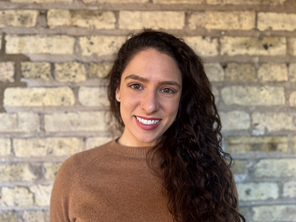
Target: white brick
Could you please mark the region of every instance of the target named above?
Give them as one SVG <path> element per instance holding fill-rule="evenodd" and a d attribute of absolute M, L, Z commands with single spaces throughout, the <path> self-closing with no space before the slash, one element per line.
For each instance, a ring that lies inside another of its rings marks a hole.
<path fill-rule="evenodd" d="M 10 0 L 11 2 L 18 3 L 40 3 L 38 4 L 43 3 L 47 3 L 62 2 L 73 2 L 73 0 Z"/>
<path fill-rule="evenodd" d="M 289 105 L 292 107 L 296 107 L 296 91 L 294 91 L 290 94 L 289 101 Z"/>
<path fill-rule="evenodd" d="M 107 96 L 107 88 L 105 87 L 93 88 L 95 87 L 80 87 L 78 96 L 80 101 L 82 105 L 87 106 L 94 106 L 105 107 L 110 105 Z"/>
<path fill-rule="evenodd" d="M 39 14 L 39 11 L 33 10 L 7 10 L 3 11 L 0 11 L 0 28 L 3 27 L 9 26 L 16 27 L 24 27 L 28 28 L 33 27 L 36 25 L 37 18 Z"/>
<path fill-rule="evenodd" d="M 34 185 L 36 186 L 31 186 L 30 189 L 31 192 L 34 193 L 34 201 L 36 206 L 49 206 L 50 202 L 50 197 L 52 189 L 52 186 L 40 185 Z"/>
<path fill-rule="evenodd" d="M 237 183 L 236 185 L 238 193 L 239 199 L 241 201 L 247 201 L 262 200 L 266 200 L 270 198 L 273 199 L 277 199 L 279 195 L 279 189 L 276 183 Z"/>
<path fill-rule="evenodd" d="M 296 14 L 294 14 L 267 12 L 266 13 L 260 12 L 262 13 L 258 13 L 258 18 L 257 25 L 259 30 L 262 31 L 271 29 L 272 30 L 294 31 L 296 28 L 296 22 L 295 24 L 296 18 Z"/>
<path fill-rule="evenodd" d="M 12 62 L 0 62 L 0 82 L 14 82 L 14 63 Z M 1 44 L 1 40 L 0 38 L 0 42 Z"/>
<path fill-rule="evenodd" d="M 248 113 L 240 111 L 232 111 L 230 112 L 220 112 L 220 118 L 222 122 L 222 130 L 236 130 L 241 129 L 239 130 L 248 129 L 250 126 L 250 117 Z"/>
<path fill-rule="evenodd" d="M 71 63 L 59 63 L 55 64 L 55 68 L 54 75 L 56 80 L 62 82 L 76 82 L 74 83 L 82 82 L 86 80 L 86 72 L 85 67 L 83 63 L 73 62 Z"/>
<path fill-rule="evenodd" d="M 22 207 L 27 206 L 33 206 L 34 200 L 33 202 L 34 196 L 31 192 L 30 192 L 28 188 L 24 187 L 16 187 L 12 188 L 6 187 L 2 187 L 2 206 L 18 206 Z"/>
<path fill-rule="evenodd" d="M 0 128 L 0 132 L 34 132 L 39 131 L 39 117 L 37 114 L 31 113 L 0 113 L 0 123 L 1 121 Z"/>
<path fill-rule="evenodd" d="M 258 70 L 258 78 L 259 80 L 264 82 L 267 81 L 287 81 L 288 79 L 288 72 L 286 64 L 274 63 L 267 63 L 261 65 Z"/>
<path fill-rule="evenodd" d="M 296 181 L 287 181 L 289 182 L 285 182 L 283 188 L 283 196 L 285 197 L 292 198 L 296 198 Z"/>
<path fill-rule="evenodd" d="M 51 70 L 50 63 L 42 62 L 22 62 L 21 64 L 21 68 L 22 76 L 26 78 L 39 78 L 47 80 L 49 80 L 49 78 L 51 74 Z"/>
<path fill-rule="evenodd" d="M 294 177 L 296 174 L 296 159 L 263 159 L 254 165 L 254 173 L 255 177 L 279 177 L 277 178 L 286 177 Z"/>
<path fill-rule="evenodd" d="M 241 5 L 270 5 L 268 4 L 275 5 L 279 5 L 283 4 L 286 0 L 263 0 L 265 1 L 259 0 L 261 1 L 255 0 L 206 0 L 207 4 L 215 4 L 213 5 L 221 4 L 225 5 L 224 4 Z"/>
<path fill-rule="evenodd" d="M 7 156 L 11 154 L 11 143 L 9 138 L 0 138 L 0 156 Z"/>
<path fill-rule="evenodd" d="M 252 207 L 252 209 L 254 213 L 253 220 L 257 222 L 258 221 L 262 221 L 275 222 L 280 221 L 291 222 L 295 221 L 296 215 L 296 206 L 294 205 L 272 205 L 268 206 L 260 206 Z"/>
<path fill-rule="evenodd" d="M 147 3 L 150 1 L 148 0 L 82 0 L 83 2 L 87 4 L 90 3 L 97 3 L 101 4 L 110 3 L 122 3 L 120 4 L 129 3 Z"/>
<path fill-rule="evenodd" d="M 207 75 L 207 76 L 211 82 L 216 82 L 223 81 L 224 77 L 224 71 L 222 67 L 219 63 L 205 63 L 204 66 L 205 71 Z"/>
<path fill-rule="evenodd" d="M 153 0 L 153 3 L 156 4 L 199 4 L 203 3 L 203 0 Z"/>
<path fill-rule="evenodd" d="M 33 181 L 37 179 L 37 176 L 30 170 L 30 166 L 27 164 L 7 164 L 7 163 L 3 165 L 0 165 L 0 181 L 4 182 L 11 181 Z"/>
<path fill-rule="evenodd" d="M 193 49 L 195 53 L 201 56 L 214 56 L 218 55 L 218 43 L 217 39 L 205 38 L 203 38 L 199 36 L 195 37 L 183 37 L 184 41 Z"/>
<path fill-rule="evenodd" d="M 288 41 L 288 47 L 289 45 L 288 51 L 289 49 L 289 54 L 294 55 L 292 56 L 296 56 L 296 38 L 290 38 Z"/>

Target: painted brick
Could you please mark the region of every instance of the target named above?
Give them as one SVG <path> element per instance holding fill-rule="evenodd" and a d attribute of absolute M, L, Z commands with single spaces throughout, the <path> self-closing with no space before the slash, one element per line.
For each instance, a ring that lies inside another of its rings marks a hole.
<path fill-rule="evenodd" d="M 62 2 L 73 2 L 73 0 L 10 0 L 11 2 L 18 3 L 40 3 L 38 4 L 43 3 L 47 3 Z"/>
<path fill-rule="evenodd" d="M 113 12 L 105 11 L 97 11 L 85 10 L 81 11 L 73 10 L 64 10 L 52 9 L 48 11 L 47 16 L 47 21 L 50 28 L 54 28 L 60 26 L 74 26 L 84 28 L 109 29 L 114 29 L 116 20 L 115 15 Z"/>
<path fill-rule="evenodd" d="M 203 12 L 195 12 L 190 16 L 189 21 L 189 28 L 191 29 L 195 29 L 199 27 L 202 27 L 207 29 L 236 30 L 250 30 L 254 28 L 255 28 L 255 12 L 248 11 L 224 12 L 210 11 L 207 11 Z"/>
<path fill-rule="evenodd" d="M 55 64 L 54 76 L 57 81 L 64 82 L 76 82 L 74 83 L 85 81 L 86 79 L 86 72 L 85 67 L 83 63 L 73 62 L 71 63 L 59 63 Z"/>
<path fill-rule="evenodd" d="M 51 70 L 50 63 L 42 62 L 23 62 L 22 61 L 21 66 L 22 77 L 26 78 L 41 79 L 49 80 L 51 74 Z"/>
<path fill-rule="evenodd" d="M 271 205 L 269 206 L 260 206 L 252 207 L 253 213 L 254 211 L 253 220 L 256 221 L 265 221 L 272 222 L 283 221 L 283 218 L 285 222 L 291 222 L 295 221 L 296 215 L 296 206 L 294 205 Z"/>
<path fill-rule="evenodd" d="M 125 37 L 115 36 L 92 36 L 90 37 L 83 37 L 79 38 L 80 42 L 80 46 L 82 51 L 82 55 L 87 56 L 91 56 L 89 55 L 95 54 L 99 56 L 113 55 L 113 54 L 117 53 L 117 52 L 126 39 Z"/>
<path fill-rule="evenodd" d="M 105 107 L 110 105 L 107 96 L 107 88 L 105 87 L 93 88 L 95 87 L 80 87 L 78 96 L 79 98 L 80 103 L 85 106 L 94 106 Z"/>
<path fill-rule="evenodd" d="M 223 81 L 224 77 L 224 71 L 222 67 L 219 63 L 205 63 L 204 66 L 205 71 L 207 75 L 207 76 L 211 82 L 216 82 Z"/>
<path fill-rule="evenodd" d="M 64 113 L 57 113 L 49 114 L 45 115 L 45 128 L 46 132 L 59 132 L 92 131 L 107 131 L 111 126 L 111 122 L 112 118 L 110 112 L 101 111 L 99 112 L 86 112 Z"/>
<path fill-rule="evenodd" d="M 143 27 L 157 29 L 176 29 L 178 30 L 183 29 L 185 22 L 185 13 L 183 12 L 161 11 L 141 12 L 143 11 L 120 11 L 119 14 L 119 28 L 122 29 L 133 30 L 138 29 L 142 29 Z"/>
<path fill-rule="evenodd" d="M 255 129 L 264 131 L 265 130 L 269 131 L 269 132 L 273 131 L 288 130 L 296 130 L 295 120 L 296 116 L 291 113 L 286 113 L 280 112 L 276 113 L 266 112 L 254 112 L 252 115 L 252 123 Z"/>
<path fill-rule="evenodd" d="M 279 195 L 279 189 L 277 184 L 275 183 L 237 183 L 236 185 L 238 193 L 239 199 L 241 201 L 247 201 L 262 200 L 273 199 L 277 199 Z"/>
<path fill-rule="evenodd" d="M 2 206 L 6 206 L 10 207 L 15 206 L 24 207 L 33 206 L 34 201 L 34 197 L 33 193 L 30 192 L 28 188 L 24 187 L 16 187 L 12 188 L 6 187 L 2 187 Z"/>
<path fill-rule="evenodd" d="M 103 63 L 95 64 L 97 63 L 92 63 L 90 66 L 89 71 L 89 75 L 90 77 L 94 77 L 103 78 L 107 76 L 113 65 L 113 63 L 107 62 L 101 62 Z"/>
<path fill-rule="evenodd" d="M 53 36 L 37 35 L 28 36 L 7 35 L 6 38 L 7 43 L 6 44 L 6 53 L 13 54 L 55 54 L 73 54 L 74 50 L 74 46 L 75 40 L 73 37 L 65 36 L 51 35 Z"/>
<path fill-rule="evenodd" d="M 25 28 L 34 27 L 36 24 L 37 18 L 39 14 L 39 11 L 33 10 L 7 10 L 3 11 L 0 11 L 0 28 L 3 27 L 11 26 L 14 27 L 27 27 Z"/>
<path fill-rule="evenodd" d="M 83 2 L 87 4 L 90 3 L 101 3 L 99 4 L 108 3 L 122 3 L 120 4 L 125 3 L 147 3 L 150 1 L 148 0 L 82 0 Z"/>
<path fill-rule="evenodd" d="M 34 132 L 39 131 L 39 118 L 38 114 L 30 113 L 0 113 L 0 123 L 1 121 L 0 128 L 0 132 Z"/>
<path fill-rule="evenodd" d="M 0 62 L 0 82 L 14 82 L 14 63 L 12 62 Z"/>
<path fill-rule="evenodd" d="M 292 135 L 291 142 L 291 148 L 292 152 L 296 152 L 296 135 L 294 135 L 293 137 Z"/>
<path fill-rule="evenodd" d="M 277 5 L 282 4 L 287 0 L 265 0 L 261 1 L 255 0 L 226 0 L 220 1 L 222 0 L 206 0 L 207 4 L 225 4 L 242 5 L 267 5 L 271 4 L 272 5 Z"/>
<path fill-rule="evenodd" d="M 195 53 L 201 56 L 214 56 L 218 55 L 218 43 L 217 39 L 205 38 L 198 36 L 196 37 L 183 37 L 184 41 L 193 49 Z"/>
<path fill-rule="evenodd" d="M 292 198 L 296 198 L 296 181 L 287 181 L 289 182 L 285 182 L 283 188 L 283 196 L 285 197 Z"/>
<path fill-rule="evenodd" d="M 49 206 L 50 202 L 50 198 L 52 187 L 53 186 L 43 185 L 35 185 L 30 187 L 30 191 L 34 194 L 34 205 L 39 206 Z"/>
<path fill-rule="evenodd" d="M 292 56 L 296 56 L 296 38 L 290 38 L 288 41 L 288 46 L 289 54 L 294 55 Z"/>
<path fill-rule="evenodd" d="M 69 156 L 74 154 L 82 150 L 83 143 L 81 139 L 69 137 L 70 138 L 62 138 L 56 137 L 58 138 L 34 138 L 18 139 L 14 139 L 13 142 L 15 155 L 18 157 L 35 157 L 40 156 L 38 157 L 55 156 Z M 26 147 L 26 149 L 23 148 Z"/>
<path fill-rule="evenodd" d="M 234 153 L 247 153 L 256 151 L 267 152 L 272 152 L 276 151 L 283 152 L 287 152 L 288 150 L 288 138 L 286 137 L 275 136 L 271 137 L 228 137 L 226 141 L 226 148 L 227 152 Z"/>
<path fill-rule="evenodd" d="M 296 91 L 293 91 L 290 95 L 289 99 L 289 103 L 291 107 L 296 107 Z"/>
<path fill-rule="evenodd" d="M 203 0 L 153 0 L 153 3 L 156 4 L 199 4 L 203 3 Z"/>
<path fill-rule="evenodd" d="M 258 18 L 257 25 L 258 29 L 262 31 L 267 30 L 275 30 L 292 31 L 296 29 L 296 24 L 295 22 L 296 18 L 296 14 L 279 13 L 267 12 L 266 13 L 260 12 L 262 13 L 258 13 Z"/>
<path fill-rule="evenodd" d="M 114 139 L 111 137 L 90 137 L 92 138 L 87 138 L 86 143 L 86 149 L 91 149 L 97 147 L 106 143 Z"/>
<path fill-rule="evenodd" d="M 291 63 L 289 66 L 289 75 L 288 73 L 289 77 L 289 81 L 294 82 L 296 82 L 296 63 Z"/>
<path fill-rule="evenodd" d="M 229 87 L 224 87 L 221 91 L 222 97 L 225 103 L 225 104 L 229 105 L 234 104 L 246 106 L 264 106 L 281 105 L 285 104 L 285 99 L 284 88 L 282 87 L 276 87 L 266 86 L 258 87 L 250 86 L 246 87 L 240 86 L 231 86 Z"/>
<path fill-rule="evenodd" d="M 221 42 L 221 54 L 224 55 L 234 56 L 235 55 L 267 55 L 271 56 L 278 55 L 285 55 L 286 53 L 286 39 L 283 37 L 276 38 L 276 37 L 251 38 L 247 37 L 225 37 L 220 40 Z"/>
<path fill-rule="evenodd" d="M 254 165 L 254 175 L 259 178 L 262 177 L 279 177 L 277 178 L 284 177 L 294 177 L 296 174 L 296 159 L 265 159 L 258 161 L 259 162 Z"/>
<path fill-rule="evenodd" d="M 267 63 L 261 65 L 258 70 L 258 77 L 259 81 L 264 81 L 262 82 L 269 81 L 287 81 L 288 79 L 288 72 L 286 64 L 274 63 Z"/>
<path fill-rule="evenodd" d="M 16 88 L 6 88 L 4 95 L 4 105 L 7 106 L 69 106 L 74 105 L 75 101 L 74 95 L 72 91 L 69 87 L 47 88 L 20 88 L 14 87 Z"/>
<path fill-rule="evenodd" d="M 234 175 L 245 174 L 247 173 L 248 169 L 248 161 L 246 160 L 234 160 L 234 162 L 232 166 L 231 165 L 231 170 Z"/>
<path fill-rule="evenodd" d="M 44 175 L 45 179 L 50 180 L 54 180 L 58 171 L 58 170 L 62 164 L 60 163 L 44 163 L 45 173 Z"/>
<path fill-rule="evenodd" d="M 22 216 L 24 220 L 24 222 L 28 221 L 35 222 L 49 222 L 49 211 L 24 211 Z"/>
<path fill-rule="evenodd" d="M 41 172 L 41 168 L 39 164 L 21 164 L 23 163 L 15 164 L 11 164 L 5 163 L 4 165 L 0 165 L 0 180 L 1 182 L 18 181 L 35 181 L 38 177 L 38 175 L 36 175 L 38 171 Z"/>
<path fill-rule="evenodd" d="M 11 154 L 11 142 L 9 138 L 0 138 L 0 156 L 7 156 Z"/>
<path fill-rule="evenodd" d="M 229 63 L 226 68 L 225 71 L 225 79 L 229 81 L 256 81 L 256 72 L 255 68 L 253 64 L 247 64 L 233 63 Z"/>
<path fill-rule="evenodd" d="M 233 130 L 244 129 L 248 129 L 250 126 L 250 117 L 248 113 L 241 111 L 233 111 L 229 112 L 220 112 L 220 118 L 222 122 L 222 130 Z"/>

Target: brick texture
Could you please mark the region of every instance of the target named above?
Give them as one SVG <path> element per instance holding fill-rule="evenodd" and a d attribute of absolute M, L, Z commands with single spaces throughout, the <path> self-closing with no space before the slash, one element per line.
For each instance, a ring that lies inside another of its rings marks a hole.
<path fill-rule="evenodd" d="M 268 12 L 270 13 L 258 13 L 258 25 L 257 25 L 259 30 L 266 30 L 270 29 L 275 30 L 279 30 L 292 31 L 296 29 L 296 25 L 294 21 L 296 20 L 296 14 L 276 13 Z"/>
<path fill-rule="evenodd" d="M 219 63 L 205 63 L 204 65 L 205 71 L 208 77 L 211 82 L 216 82 L 223 81 L 224 79 L 224 71 L 222 67 Z"/>
<path fill-rule="evenodd" d="M 291 63 L 289 66 L 288 73 L 288 77 L 291 82 L 296 82 L 296 63 Z"/>
<path fill-rule="evenodd" d="M 295 220 L 296 214 L 296 206 L 294 205 L 275 205 L 273 206 L 257 206 L 252 208 L 252 209 L 254 212 L 254 214 L 253 219 L 256 221 L 268 221 L 272 222 L 277 221 L 282 221 L 283 217 L 285 221 L 287 221 L 291 222 Z"/>
<path fill-rule="evenodd" d="M 245 82 L 252 81 L 256 81 L 256 72 L 255 68 L 253 64 L 248 64 L 232 63 L 228 63 L 228 64 L 225 70 L 225 79 L 229 81 L 247 81 Z"/>
<path fill-rule="evenodd" d="M 86 80 L 86 72 L 84 64 L 82 63 L 72 62 L 74 63 L 59 63 L 55 64 L 54 76 L 57 81 L 62 82 L 81 82 Z"/>
<path fill-rule="evenodd" d="M 296 38 L 290 38 L 288 41 L 289 49 L 288 47 L 289 53 L 290 54 L 294 56 L 296 55 Z"/>
<path fill-rule="evenodd" d="M 7 10 L 5 11 L 0 11 L 0 27 L 12 26 L 13 27 L 34 27 L 36 24 L 38 14 L 39 16 L 39 11 L 33 10 Z"/>
<path fill-rule="evenodd" d="M 218 55 L 218 43 L 217 39 L 203 38 L 198 36 L 196 37 L 183 37 L 183 38 L 188 45 L 195 51 L 195 53 L 201 56 L 214 56 Z"/>
<path fill-rule="evenodd" d="M 38 114 L 30 113 L 0 113 L 0 123 L 1 121 L 0 128 L 0 132 L 35 132 L 39 130 L 40 129 L 39 124 L 39 118 Z"/>
<path fill-rule="evenodd" d="M 254 167 L 254 173 L 256 177 L 291 177 L 295 176 L 296 170 L 296 159 L 266 159 L 264 160 L 260 160 Z"/>
<path fill-rule="evenodd" d="M 12 62 L 0 62 L 0 82 L 14 82 L 14 63 Z"/>
<path fill-rule="evenodd" d="M 264 81 L 262 82 L 269 81 L 287 81 L 288 79 L 288 72 L 286 64 L 269 63 L 267 64 L 263 64 L 259 67 L 258 72 L 258 77 L 259 81 Z"/>
<path fill-rule="evenodd" d="M 98 63 L 100 64 L 93 63 L 90 65 L 89 72 L 90 77 L 95 77 L 102 78 L 106 77 L 109 71 L 111 70 L 113 63 L 107 62 L 101 62 L 103 63 Z"/>
<path fill-rule="evenodd" d="M 88 87 L 81 87 L 79 90 L 79 95 L 78 93 L 80 103 L 85 106 L 91 106 L 108 107 L 109 105 L 109 101 L 107 98 L 107 88 L 103 87 L 98 88 Z"/>
<path fill-rule="evenodd" d="M 51 73 L 51 68 L 50 63 L 42 62 L 23 62 L 22 61 L 21 66 L 22 77 L 27 78 L 38 78 L 42 79 L 49 80 Z"/>
<path fill-rule="evenodd" d="M 11 143 L 9 138 L 0 138 L 0 156 L 7 156 L 11 154 Z"/>
<path fill-rule="evenodd" d="M 229 112 L 220 112 L 220 116 L 222 123 L 222 130 L 233 130 L 244 129 L 248 129 L 250 125 L 250 117 L 248 113 L 240 111 L 233 111 Z"/>
<path fill-rule="evenodd" d="M 237 186 L 238 194 L 241 201 L 247 201 L 262 200 L 273 199 L 277 199 L 279 195 L 279 189 L 277 184 L 275 183 L 261 183 L 255 184 L 257 183 L 238 183 Z"/>

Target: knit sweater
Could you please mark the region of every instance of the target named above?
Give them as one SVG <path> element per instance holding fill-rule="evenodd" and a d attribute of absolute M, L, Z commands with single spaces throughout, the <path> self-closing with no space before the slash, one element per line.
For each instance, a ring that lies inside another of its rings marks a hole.
<path fill-rule="evenodd" d="M 172 222 L 173 218 L 167 208 L 167 199 L 162 193 L 162 180 L 154 175 L 146 162 L 146 154 L 150 147 L 130 147 L 120 145 L 114 140 L 105 145 L 73 155 L 62 164 L 57 174 L 52 191 L 50 209 L 50 222 L 107 222 L 114 222 L 118 221 L 123 222 Z"/>

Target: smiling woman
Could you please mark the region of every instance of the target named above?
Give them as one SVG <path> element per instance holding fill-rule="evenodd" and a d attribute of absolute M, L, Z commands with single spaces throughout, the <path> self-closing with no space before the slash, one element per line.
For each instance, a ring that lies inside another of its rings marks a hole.
<path fill-rule="evenodd" d="M 236 189 L 230 169 L 231 157 L 221 149 L 221 122 L 215 104 L 209 81 L 206 75 L 201 61 L 191 48 L 181 40 L 167 33 L 150 30 L 145 30 L 128 39 L 123 45 L 119 51 L 113 66 L 108 76 L 109 80 L 108 95 L 112 111 L 122 132 L 120 137 L 102 146 L 76 154 L 67 160 L 60 169 L 56 178 L 52 193 L 50 209 L 50 222 L 64 221 L 83 222 L 97 221 L 112 222 L 116 221 L 129 222 L 149 221 L 170 222 L 215 222 L 246 221 L 238 212 L 238 205 Z"/>

